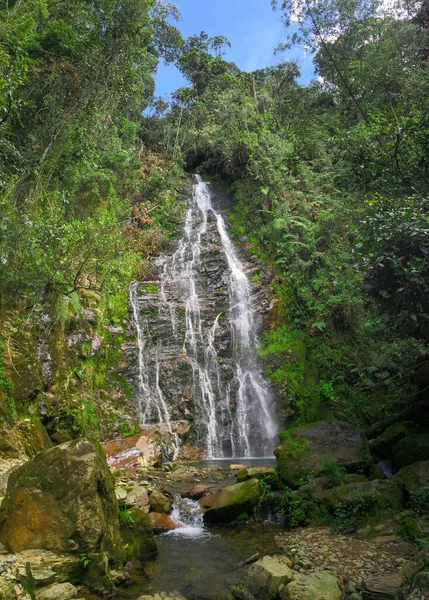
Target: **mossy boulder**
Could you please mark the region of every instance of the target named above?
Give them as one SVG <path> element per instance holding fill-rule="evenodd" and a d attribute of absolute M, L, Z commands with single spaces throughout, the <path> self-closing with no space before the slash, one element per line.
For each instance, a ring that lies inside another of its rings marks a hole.
<path fill-rule="evenodd" d="M 118 519 L 118 507 L 114 491 L 114 481 L 101 448 L 84 439 L 79 439 L 50 449 L 37 455 L 14 472 L 9 479 L 6 495 L 0 508 L 0 540 L 9 551 L 16 552 L 33 548 L 42 548 L 56 552 L 72 552 L 82 554 L 97 552 L 105 554 L 111 559 L 120 560 L 123 556 Z"/>
<path fill-rule="evenodd" d="M 229 522 L 233 521 L 243 514 L 252 514 L 262 495 L 262 489 L 258 479 L 250 479 L 240 483 L 226 487 L 211 495 L 200 500 L 200 504 L 207 509 L 204 515 L 204 520 L 209 523 L 224 522 Z"/>
<path fill-rule="evenodd" d="M 392 459 L 393 448 L 399 441 L 408 435 L 416 433 L 418 429 L 416 424 L 410 421 L 402 421 L 391 425 L 380 435 L 370 443 L 371 449 L 381 457 L 387 459 Z"/>
<path fill-rule="evenodd" d="M 342 594 L 340 583 L 337 577 L 327 571 L 323 571 L 307 575 L 298 573 L 294 575 L 294 579 L 280 591 L 279 598 L 283 600 L 341 600 Z"/>
<path fill-rule="evenodd" d="M 399 470 L 407 466 L 417 462 L 429 460 L 429 433 L 416 434 L 409 434 L 396 443 L 393 449 L 393 463 L 395 468 Z"/>
<path fill-rule="evenodd" d="M 341 421 L 320 421 L 304 427 L 299 427 L 288 430 L 281 435 L 281 441 L 275 450 L 279 477 L 288 485 L 295 488 L 299 486 L 302 479 L 310 475 L 317 475 L 323 472 L 328 462 L 336 463 L 344 467 L 347 471 L 352 472 L 367 468 L 371 462 L 368 446 L 362 434 L 348 423 Z"/>
<path fill-rule="evenodd" d="M 323 495 L 321 502 L 333 511 L 341 505 L 353 503 L 357 495 L 371 499 L 375 510 L 379 510 L 384 508 L 396 510 L 400 510 L 401 508 L 403 494 L 401 485 L 394 481 L 390 480 L 376 480 L 372 481 L 356 482 L 338 486 Z"/>
<path fill-rule="evenodd" d="M 238 483 L 254 478 L 262 478 L 266 481 L 271 485 L 275 485 L 277 482 L 277 476 L 275 467 L 264 466 L 259 467 L 252 467 L 241 469 L 237 474 L 237 483 Z"/>
<path fill-rule="evenodd" d="M 133 508 L 123 515 L 120 520 L 120 529 L 127 560 L 144 559 L 157 554 L 157 544 L 153 529 L 151 520 L 148 514 L 144 511 L 137 508 Z"/>
<path fill-rule="evenodd" d="M 166 497 L 163 493 L 158 490 L 154 489 L 150 495 L 149 500 L 150 506 L 152 510 L 158 513 L 170 513 L 172 510 L 172 503 L 170 499 Z"/>
<path fill-rule="evenodd" d="M 293 572 L 286 563 L 286 557 L 276 556 L 265 556 L 245 570 L 240 580 L 234 586 L 232 590 L 233 597 L 242 600 L 248 600 L 254 598 L 260 600 L 273 600 L 277 598 L 280 588 L 291 581 L 293 577 Z"/>
<path fill-rule="evenodd" d="M 397 478 L 404 486 L 409 494 L 416 494 L 422 487 L 429 486 L 429 460 L 425 461 L 420 461 L 407 466 L 401 469 L 397 474 Z"/>

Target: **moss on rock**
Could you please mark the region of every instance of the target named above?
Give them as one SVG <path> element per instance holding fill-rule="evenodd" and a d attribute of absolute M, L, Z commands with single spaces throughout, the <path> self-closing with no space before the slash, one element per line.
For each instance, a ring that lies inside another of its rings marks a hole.
<path fill-rule="evenodd" d="M 243 482 L 225 488 L 208 497 L 203 498 L 200 502 L 202 506 L 207 507 L 207 510 L 204 515 L 204 520 L 208 522 L 230 522 L 238 518 L 241 514 L 245 513 L 252 514 L 262 495 L 262 488 L 258 479 L 250 479 Z"/>
<path fill-rule="evenodd" d="M 157 543 L 153 531 L 151 519 L 147 513 L 137 508 L 133 508 L 120 518 L 120 529 L 127 560 L 144 559 L 157 554 Z"/>

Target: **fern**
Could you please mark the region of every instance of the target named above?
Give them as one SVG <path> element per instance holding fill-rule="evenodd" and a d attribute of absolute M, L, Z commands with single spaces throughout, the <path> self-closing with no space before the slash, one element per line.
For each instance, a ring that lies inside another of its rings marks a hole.
<path fill-rule="evenodd" d="M 68 320 L 69 312 L 69 308 L 70 298 L 67 296 L 62 294 L 58 296 L 57 305 L 57 315 L 62 328 L 63 330 Z"/>
<path fill-rule="evenodd" d="M 76 291 L 75 291 L 70 294 L 70 295 L 69 299 L 71 304 L 77 315 L 81 314 L 82 307 L 80 301 L 80 299 Z"/>

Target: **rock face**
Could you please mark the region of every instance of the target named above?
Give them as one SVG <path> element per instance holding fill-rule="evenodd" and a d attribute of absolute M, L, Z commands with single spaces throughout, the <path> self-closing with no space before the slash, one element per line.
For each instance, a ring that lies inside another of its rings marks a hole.
<path fill-rule="evenodd" d="M 204 515 L 204 520 L 211 523 L 222 522 L 230 522 L 236 519 L 243 513 L 252 513 L 262 494 L 261 486 L 258 479 L 252 479 L 224 488 L 215 493 L 200 500 L 200 504 L 207 509 Z"/>
<path fill-rule="evenodd" d="M 276 447 L 275 452 L 279 476 L 286 484 L 292 487 L 296 487 L 301 479 L 310 473 L 317 475 L 323 472 L 325 463 L 334 462 L 345 467 L 350 473 L 366 467 L 370 464 L 370 457 L 368 447 L 361 433 L 346 422 L 338 421 L 320 421 L 304 427 L 295 428 L 287 431 L 280 444 Z"/>
<path fill-rule="evenodd" d="M 60 445 L 38 455 L 15 471 L 9 479 L 7 493 L 0 510 L 0 540 L 9 550 L 16 552 L 33 548 L 43 548 L 58 552 L 95 553 L 104 552 L 113 559 L 120 559 L 123 555 L 118 522 L 118 507 L 114 492 L 114 482 L 102 450 L 86 440 L 82 439 Z"/>

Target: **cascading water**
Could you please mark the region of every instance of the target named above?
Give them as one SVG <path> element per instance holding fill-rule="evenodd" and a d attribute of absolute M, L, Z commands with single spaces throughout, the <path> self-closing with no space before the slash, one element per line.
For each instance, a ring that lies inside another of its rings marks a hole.
<path fill-rule="evenodd" d="M 196 176 L 197 181 L 185 217 L 184 236 L 179 242 L 176 252 L 165 260 L 158 282 L 130 285 L 130 301 L 137 330 L 138 354 L 138 393 L 143 423 L 164 423 L 173 431 L 174 420 L 187 419 L 192 422 L 191 434 L 196 443 L 206 449 L 208 458 L 268 457 L 272 455 L 277 426 L 273 399 L 261 373 L 257 358 L 257 336 L 250 284 L 230 238 L 221 212 L 214 208 L 209 185 Z"/>
<path fill-rule="evenodd" d="M 205 528 L 203 518 L 204 510 L 197 501 L 176 496 L 174 500 L 173 509 L 170 518 L 178 525 L 178 529 L 173 529 L 163 535 L 178 536 L 192 538 L 211 537 L 212 534 Z"/>

